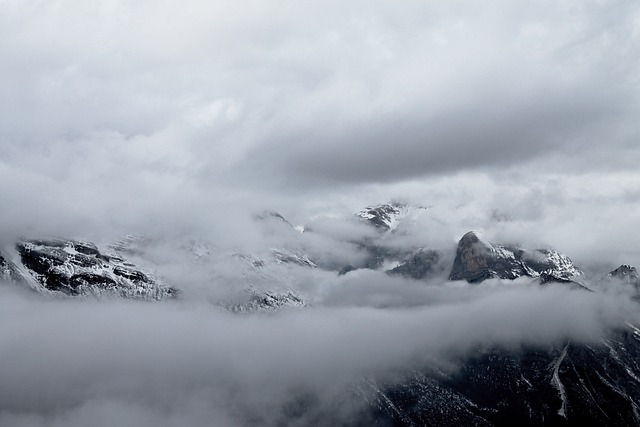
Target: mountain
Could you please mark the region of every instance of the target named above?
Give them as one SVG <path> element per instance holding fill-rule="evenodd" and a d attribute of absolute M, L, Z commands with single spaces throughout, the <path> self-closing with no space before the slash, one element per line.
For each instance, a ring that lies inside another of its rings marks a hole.
<path fill-rule="evenodd" d="M 626 327 L 610 331 L 588 343 L 574 342 L 566 337 L 549 344 L 503 347 L 489 345 L 475 348 L 470 353 L 450 355 L 446 365 L 416 357 L 410 366 L 396 366 L 393 372 L 374 372 L 352 385 L 351 392 L 365 407 L 354 419 L 344 420 L 343 425 L 411 426 L 586 426 L 640 426 L 640 330 L 630 323 Z M 193 240 L 162 253 L 182 266 L 188 259 L 184 272 L 194 268 L 211 269 L 203 277 L 235 287 L 229 301 L 214 300 L 212 304 L 238 314 L 266 313 L 274 316 L 279 310 L 305 309 L 317 303 L 308 284 L 319 277 L 337 287 L 341 281 L 331 282 L 336 276 L 357 268 L 366 268 L 417 280 L 444 277 L 449 270 L 448 280 L 478 284 L 487 279 L 512 280 L 527 276 L 542 284 L 554 282 L 574 284 L 586 281 L 584 273 L 564 254 L 549 248 L 527 249 L 515 244 L 501 244 L 484 240 L 478 232 L 467 232 L 454 248 L 431 248 L 429 241 L 402 240 L 413 208 L 403 204 L 388 203 L 365 208 L 355 216 L 367 226 L 356 223 L 359 234 L 335 235 L 340 244 L 347 243 L 363 254 L 360 264 L 330 268 L 310 256 L 308 238 L 315 243 L 313 227 L 301 234 L 283 215 L 269 211 L 253 217 L 262 227 L 266 243 L 244 251 L 220 248 L 201 240 Z M 176 297 L 180 292 L 131 262 L 143 259 L 154 242 L 141 236 L 128 234 L 103 250 L 91 242 L 66 239 L 22 240 L 0 253 L 0 280 L 18 282 L 46 295 L 69 297 L 108 297 L 147 300 L 159 300 Z M 634 267 L 622 265 L 601 279 L 608 286 L 632 285 L 640 290 L 640 277 Z M 313 398 L 295 409 L 301 413 L 313 412 Z M 575 292 L 585 292 L 584 288 L 577 286 Z M 420 288 L 420 282 L 409 284 Z"/>
<path fill-rule="evenodd" d="M 383 231 L 391 231 L 395 230 L 402 219 L 407 214 L 408 206 L 402 203 L 384 203 L 386 204 L 375 205 L 367 207 L 359 211 L 356 215 L 363 220 L 369 223 Z"/>
<path fill-rule="evenodd" d="M 448 280 L 465 280 L 471 283 L 478 283 L 486 279 L 495 278 L 512 280 L 516 278 L 526 276 L 535 278 L 541 277 L 545 283 L 552 280 L 563 281 L 571 281 L 583 275 L 582 271 L 578 269 L 568 257 L 552 249 L 542 249 L 528 250 L 513 246 L 506 246 L 481 240 L 476 232 L 472 231 L 464 235 L 460 240 L 457 246 L 456 255 L 450 275 Z"/>
<path fill-rule="evenodd" d="M 511 350 L 497 348 L 480 350 L 468 358 L 459 361 L 455 371 L 428 365 L 406 371 L 390 381 L 367 381 L 359 391 L 369 402 L 378 425 L 405 426 L 566 426 L 596 425 L 601 426 L 640 426 L 640 330 L 630 326 L 594 344 L 588 345 L 568 342 L 557 346 L 533 347 Z"/>
<path fill-rule="evenodd" d="M 419 249 L 401 260 L 397 266 L 388 271 L 389 274 L 395 275 L 399 275 L 417 280 L 421 280 L 430 277 L 435 274 L 440 272 L 441 253 L 435 250 Z"/>
<path fill-rule="evenodd" d="M 284 290 L 263 290 L 252 288 L 246 290 L 248 298 L 243 301 L 238 301 L 231 303 L 222 303 L 221 306 L 232 312 L 237 313 L 270 312 L 285 308 L 303 308 L 307 306 L 307 302 L 296 292 L 290 289 Z"/>
<path fill-rule="evenodd" d="M 635 267 L 625 264 L 621 265 L 621 266 L 607 274 L 603 279 L 608 281 L 617 280 L 621 281 L 625 283 L 633 285 L 635 287 L 640 289 L 640 278 Z"/>
<path fill-rule="evenodd" d="M 410 246 L 398 244 L 400 238 L 411 232 L 411 227 L 415 225 L 416 218 L 425 211 L 427 207 L 409 205 L 405 203 L 392 202 L 369 206 L 356 213 L 356 217 L 362 222 L 375 228 L 380 233 L 351 242 L 367 255 L 361 264 L 342 266 L 339 270 L 341 275 L 360 268 L 376 270 L 383 269 L 389 274 L 402 276 L 418 280 L 423 280 L 442 272 L 442 253 L 426 246 Z"/>
<path fill-rule="evenodd" d="M 38 292 L 74 296 L 99 296 L 154 300 L 176 297 L 177 289 L 163 284 L 150 275 L 143 272 L 117 254 L 102 254 L 93 242 L 59 239 L 50 240 L 26 240 L 15 243 L 13 257 L 4 257 L 0 262 L 2 275 L 12 281 L 29 285 Z M 8 261 L 12 258 L 16 261 Z"/>

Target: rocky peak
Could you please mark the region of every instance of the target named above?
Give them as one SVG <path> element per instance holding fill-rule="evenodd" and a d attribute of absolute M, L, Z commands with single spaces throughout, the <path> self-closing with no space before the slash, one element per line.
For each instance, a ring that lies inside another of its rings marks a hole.
<path fill-rule="evenodd" d="M 636 271 L 635 267 L 625 264 L 612 271 L 606 276 L 620 279 L 640 279 L 640 277 Z"/>
<path fill-rule="evenodd" d="M 522 276 L 537 277 L 543 275 L 547 282 L 556 279 L 561 282 L 568 281 L 583 274 L 568 257 L 552 249 L 543 249 L 527 250 L 514 246 L 501 245 L 481 240 L 477 233 L 473 231 L 465 234 L 459 241 L 453 267 L 449 279 L 454 280 L 465 280 L 471 283 L 477 283 L 490 278 L 508 279 L 512 280 Z"/>
<path fill-rule="evenodd" d="M 610 282 L 616 280 L 633 285 L 640 288 L 640 278 L 635 267 L 625 264 L 624 264 L 616 269 L 608 273 L 603 279 L 603 281 Z"/>
<path fill-rule="evenodd" d="M 384 204 L 376 205 L 367 207 L 359 211 L 356 215 L 371 224 L 383 231 L 394 230 L 397 226 L 399 221 L 406 213 L 408 206 L 403 203 L 386 203 Z"/>

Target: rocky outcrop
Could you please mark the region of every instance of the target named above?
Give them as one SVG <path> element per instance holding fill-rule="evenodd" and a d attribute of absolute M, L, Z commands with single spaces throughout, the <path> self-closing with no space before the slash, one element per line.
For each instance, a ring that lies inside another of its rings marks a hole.
<path fill-rule="evenodd" d="M 138 269 L 120 256 L 102 254 L 93 243 L 73 240 L 53 239 L 55 240 L 30 240 L 17 243 L 16 249 L 25 272 L 29 276 L 26 281 L 34 282 L 43 290 L 74 296 L 107 296 L 151 300 L 157 300 L 176 296 L 177 290 L 162 284 L 156 279 Z"/>
<path fill-rule="evenodd" d="M 478 283 L 484 280 L 492 278 L 508 279 L 512 280 L 522 276 L 535 277 L 543 277 L 545 281 L 569 281 L 583 274 L 568 257 L 552 249 L 545 249 L 527 250 L 513 246 L 505 246 L 484 241 L 480 239 L 476 232 L 469 232 L 462 237 L 458 244 L 456 255 L 449 280 L 465 280 L 471 283 Z"/>
<path fill-rule="evenodd" d="M 421 280 L 429 277 L 440 271 L 439 270 L 439 265 L 441 257 L 439 252 L 434 250 L 421 249 L 402 260 L 398 266 L 388 271 L 389 274 L 395 275 L 399 275 L 417 280 Z"/>
<path fill-rule="evenodd" d="M 618 280 L 632 285 L 640 289 L 640 277 L 636 271 L 635 267 L 625 264 L 621 265 L 621 266 L 607 274 L 604 279 L 609 281 L 614 280 Z"/>
<path fill-rule="evenodd" d="M 305 300 L 293 290 L 284 290 L 280 291 L 276 290 L 266 291 L 253 288 L 246 289 L 248 298 L 243 301 L 232 303 L 220 304 L 226 309 L 235 313 L 271 312 L 287 308 L 304 308 L 307 304 Z"/>
<path fill-rule="evenodd" d="M 386 203 L 381 205 L 369 206 L 359 211 L 356 215 L 370 224 L 383 231 L 387 231 L 395 229 L 399 219 L 407 209 L 406 204 L 396 203 Z"/>

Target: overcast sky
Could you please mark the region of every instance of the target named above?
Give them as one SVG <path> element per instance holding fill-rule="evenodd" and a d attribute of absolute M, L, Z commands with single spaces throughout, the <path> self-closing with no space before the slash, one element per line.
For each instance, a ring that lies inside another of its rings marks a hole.
<path fill-rule="evenodd" d="M 634 1 L 439 2 L 409 1 L 394 3 L 373 1 L 272 2 L 103 0 L 91 2 L 0 0 L 0 175 L 4 233 L 28 230 L 86 233 L 109 229 L 130 231 L 152 223 L 161 229 L 195 229 L 225 215 L 267 208 L 281 211 L 300 224 L 324 210 L 346 212 L 395 197 L 450 210 L 468 207 L 453 218 L 474 228 L 473 218 L 485 218 L 496 208 L 512 223 L 512 233 L 542 235 L 558 247 L 580 251 L 576 236 L 601 230 L 587 245 L 590 251 L 605 240 L 620 253 L 619 258 L 639 257 L 629 236 L 640 233 L 639 121 L 640 79 L 640 6 Z"/>
<path fill-rule="evenodd" d="M 223 250 L 217 262 L 185 259 L 171 239 L 195 237 L 245 253 L 295 240 L 281 230 L 265 230 L 252 219 L 255 213 L 275 209 L 296 225 L 313 224 L 318 233 L 296 234 L 313 256 L 349 261 L 363 256 L 346 238 L 372 232 L 335 218 L 393 198 L 429 207 L 397 243 L 445 249 L 451 258 L 457 240 L 468 230 L 481 229 L 489 240 L 535 247 L 551 245 L 570 256 L 580 267 L 603 274 L 623 262 L 640 266 L 640 4 L 635 0 L 444 1 L 140 0 L 0 0 L 0 246 L 18 235 L 85 237 L 100 243 L 128 232 L 166 238 L 151 255 L 163 279 L 184 291 L 182 300 L 156 304 L 45 299 L 2 284 L 0 293 L 0 424 L 21 426 L 150 425 L 156 426 L 219 425 L 283 425 L 282 410 L 296 403 L 291 396 L 315 395 L 320 416 L 353 413 L 346 389 L 368 375 L 419 362 L 446 363 L 445 354 L 463 355 L 479 346 L 564 345 L 565 341 L 592 342 L 609 330 L 637 320 L 637 306 L 621 288 L 599 293 L 494 280 L 475 286 L 442 280 L 420 283 L 372 271 L 356 271 L 339 277 L 333 272 L 284 266 L 247 271 L 247 263 Z M 219 308 L 220 298 L 250 285 L 268 287 L 276 283 L 315 296 L 315 306 L 272 315 L 236 316 Z M 300 420 L 302 426 L 313 422 L 313 412 Z"/>

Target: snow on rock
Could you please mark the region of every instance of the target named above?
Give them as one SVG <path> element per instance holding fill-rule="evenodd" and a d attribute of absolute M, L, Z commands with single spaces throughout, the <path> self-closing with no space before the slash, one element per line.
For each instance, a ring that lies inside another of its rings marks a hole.
<path fill-rule="evenodd" d="M 243 301 L 231 303 L 223 303 L 222 306 L 230 311 L 238 313 L 265 312 L 271 312 L 286 308 L 304 308 L 308 303 L 294 291 L 289 289 L 281 290 L 270 290 L 268 291 L 254 288 L 250 288 L 246 290 L 247 299 Z"/>
<path fill-rule="evenodd" d="M 94 296 L 117 297 L 150 300 L 158 300 L 177 296 L 176 289 L 166 286 L 148 274 L 144 273 L 120 256 L 102 254 L 93 243 L 74 240 L 54 239 L 50 240 L 30 240 L 18 242 L 15 246 L 25 273 L 32 279 L 28 281 L 37 283 L 38 291 L 59 293 L 71 296 Z"/>
<path fill-rule="evenodd" d="M 490 278 L 513 279 L 524 276 L 535 277 L 544 277 L 546 282 L 555 280 L 560 281 L 567 281 L 574 280 L 583 274 L 567 256 L 552 249 L 541 249 L 529 250 L 514 246 L 506 246 L 481 240 L 477 232 L 471 231 L 463 236 L 459 242 L 454 263 L 449 280 L 465 280 L 471 283 L 476 283 Z"/>
<path fill-rule="evenodd" d="M 396 229 L 399 223 L 408 213 L 408 205 L 401 203 L 387 203 L 368 207 L 367 207 L 359 211 L 356 215 L 366 221 L 384 231 L 392 231 Z"/>

